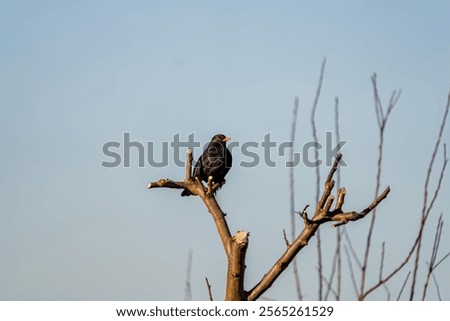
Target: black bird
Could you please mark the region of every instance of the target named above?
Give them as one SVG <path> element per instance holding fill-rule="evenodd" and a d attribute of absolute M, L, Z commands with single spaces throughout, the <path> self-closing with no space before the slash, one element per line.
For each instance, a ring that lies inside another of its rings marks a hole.
<path fill-rule="evenodd" d="M 213 177 L 212 181 L 222 186 L 225 182 L 225 177 L 232 165 L 232 156 L 225 143 L 231 139 L 222 134 L 218 134 L 213 137 L 201 156 L 199 158 L 195 165 L 193 173 L 193 177 L 199 177 L 200 180 L 207 182 L 209 175 Z M 181 194 L 181 196 L 188 196 L 193 194 L 189 190 L 185 189 Z"/>

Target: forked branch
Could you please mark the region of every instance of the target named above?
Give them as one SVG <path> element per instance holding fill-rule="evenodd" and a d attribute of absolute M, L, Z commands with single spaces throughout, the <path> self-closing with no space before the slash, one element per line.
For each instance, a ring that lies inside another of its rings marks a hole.
<path fill-rule="evenodd" d="M 344 212 L 342 209 L 345 199 L 345 188 L 339 189 L 335 198 L 331 193 L 335 184 L 333 178 L 342 157 L 340 153 L 336 158 L 325 183 L 324 190 L 315 210 L 315 212 L 311 219 L 308 216 L 306 208 L 298 214 L 303 218 L 304 224 L 304 228 L 297 238 L 288 246 L 286 250 L 268 272 L 263 277 L 260 282 L 251 289 L 248 293 L 247 300 L 256 300 L 269 288 L 288 266 L 299 252 L 305 247 L 321 225 L 327 222 L 332 221 L 338 222 L 333 226 L 338 226 L 346 224 L 350 221 L 355 221 L 363 218 L 373 210 L 390 192 L 389 186 L 366 208 L 359 212 L 354 211 Z M 334 210 L 330 209 L 336 197 L 337 201 Z"/>
<path fill-rule="evenodd" d="M 148 183 L 148 189 L 155 188 L 164 188 L 187 189 L 193 194 L 199 196 L 208 209 L 213 218 L 227 256 L 229 255 L 230 251 L 229 247 L 231 235 L 228 225 L 225 219 L 225 215 L 218 204 L 214 196 L 214 191 L 218 188 L 217 184 L 211 184 L 211 179 L 209 179 L 206 188 L 198 178 L 193 178 L 191 174 L 192 170 L 192 164 L 193 156 L 191 150 L 187 149 L 186 175 L 184 181 L 176 181 L 166 178 L 161 179 L 155 182 Z"/>

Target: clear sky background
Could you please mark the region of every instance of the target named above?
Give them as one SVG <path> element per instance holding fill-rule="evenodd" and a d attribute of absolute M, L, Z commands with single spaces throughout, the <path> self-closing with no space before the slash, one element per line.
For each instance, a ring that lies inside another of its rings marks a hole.
<path fill-rule="evenodd" d="M 191 133 L 204 145 L 215 133 L 224 133 L 237 142 L 262 142 L 268 132 L 275 142 L 288 142 L 294 99 L 300 97 L 296 151 L 312 138 L 309 118 L 322 59 L 327 58 L 325 76 L 317 113 L 318 137 L 323 143 L 326 131 L 334 131 L 334 97 L 340 98 L 341 139 L 348 141 L 342 150 L 348 167 L 342 169 L 342 185 L 348 189 L 345 210 L 363 210 L 374 198 L 378 136 L 370 76 L 377 72 L 381 98 L 385 103 L 394 89 L 402 88 L 402 96 L 387 125 L 381 188 L 391 185 L 392 193 L 379 207 L 368 284 L 377 280 L 381 243 L 386 242 L 385 271 L 389 271 L 403 259 L 418 230 L 425 176 L 450 86 L 449 1 L 15 1 L 0 2 L 0 300 L 183 300 L 188 252 L 193 249 L 192 280 L 193 300 L 208 300 L 204 277 L 209 277 L 215 299 L 223 299 L 227 262 L 211 216 L 197 197 L 181 198 L 179 190 L 146 190 L 147 183 L 163 177 L 182 179 L 185 171 L 171 162 L 165 168 L 138 167 L 137 149 L 132 150 L 131 167 L 104 168 L 101 161 L 112 161 L 102 153 L 102 145 L 110 140 L 123 144 L 124 132 L 140 143 L 154 142 L 156 160 L 160 159 L 162 142 L 171 142 L 178 132 L 183 140 Z M 284 157 L 271 156 L 279 164 L 274 169 L 262 163 L 252 169 L 238 166 L 246 158 L 235 148 L 234 165 L 217 197 L 227 217 L 232 233 L 244 229 L 251 232 L 247 259 L 246 288 L 251 288 L 276 261 L 285 248 L 281 230 L 289 228 L 289 179 Z M 316 239 L 298 255 L 305 299 L 317 299 Z M 447 174 L 426 230 L 422 266 L 426 266 L 439 213 L 448 223 L 450 186 Z M 315 170 L 300 164 L 295 170 L 296 209 L 315 202 Z M 264 296 L 268 298 L 289 300 L 297 298 L 290 268 Z M 357 253 L 361 254 L 366 241 L 369 218 L 346 225 Z M 327 276 L 335 245 L 335 230 L 327 224 L 321 227 Z M 449 260 L 435 272 L 443 299 L 450 299 Z M 355 299 L 347 263 L 344 264 L 343 298 Z M 410 266 L 388 286 L 395 299 Z M 450 251 L 450 229 L 445 224 L 440 255 Z M 369 299 L 386 299 L 386 292 L 381 289 Z M 428 299 L 437 299 L 436 288 L 431 284 Z M 449 129 L 445 130 L 443 140 L 449 143 Z M 437 170 L 433 172 L 432 188 L 436 183 Z M 330 167 L 321 167 L 322 178 Z M 436 163 L 442 165 L 442 149 Z M 419 287 L 426 272 L 421 269 Z M 263 156 L 262 147 L 253 150 Z"/>

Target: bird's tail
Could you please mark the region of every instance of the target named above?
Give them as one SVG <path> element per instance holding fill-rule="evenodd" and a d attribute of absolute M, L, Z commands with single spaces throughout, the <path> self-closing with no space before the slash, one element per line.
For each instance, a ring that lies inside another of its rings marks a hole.
<path fill-rule="evenodd" d="M 192 194 L 188 189 L 184 189 L 182 193 L 181 194 L 182 197 L 187 196 L 193 195 Z"/>

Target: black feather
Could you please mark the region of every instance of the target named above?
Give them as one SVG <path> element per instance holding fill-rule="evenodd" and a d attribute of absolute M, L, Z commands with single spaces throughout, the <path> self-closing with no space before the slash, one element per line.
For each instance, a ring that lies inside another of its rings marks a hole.
<path fill-rule="evenodd" d="M 232 165 L 232 157 L 231 153 L 226 146 L 226 142 L 230 139 L 223 134 L 217 134 L 212 139 L 197 161 L 193 171 L 193 177 L 199 177 L 203 181 L 207 182 L 209 176 L 212 176 L 212 181 L 222 186 L 225 182 L 225 177 Z M 185 189 L 181 194 L 183 196 L 188 196 L 193 194 L 189 190 Z"/>

